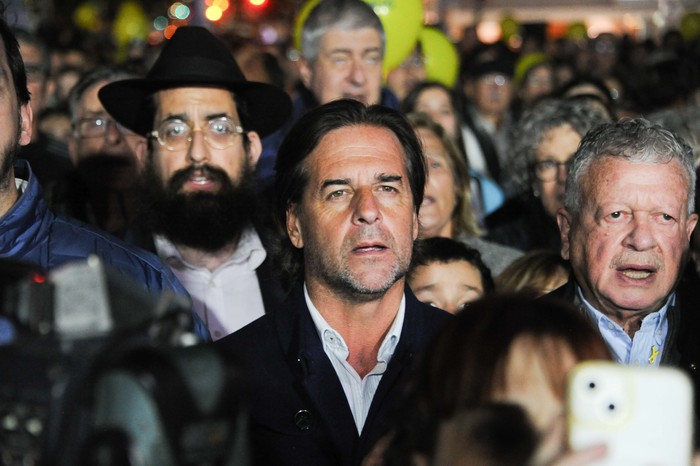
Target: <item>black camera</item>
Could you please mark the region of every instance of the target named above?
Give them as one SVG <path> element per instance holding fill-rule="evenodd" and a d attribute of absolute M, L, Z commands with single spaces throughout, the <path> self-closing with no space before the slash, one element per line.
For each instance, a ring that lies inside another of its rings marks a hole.
<path fill-rule="evenodd" d="M 247 417 L 240 370 L 211 345 L 200 343 L 192 332 L 191 313 L 188 300 L 166 293 L 155 297 L 126 277 L 104 266 L 98 258 L 92 257 L 85 261 L 64 266 L 46 274 L 32 266 L 0 261 L 0 463 L 4 465 L 101 466 L 248 465 L 249 455 L 246 428 Z"/>

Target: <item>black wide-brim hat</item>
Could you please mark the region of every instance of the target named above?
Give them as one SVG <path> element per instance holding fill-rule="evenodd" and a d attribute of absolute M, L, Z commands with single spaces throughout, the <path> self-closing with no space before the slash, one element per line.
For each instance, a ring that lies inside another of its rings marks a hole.
<path fill-rule="evenodd" d="M 275 86 L 264 83 L 247 81 L 229 49 L 207 29 L 197 26 L 180 26 L 163 48 L 158 58 L 144 78 L 122 80 L 109 83 L 99 90 L 98 96 L 108 113 L 122 125 L 138 134 L 146 135 L 153 129 L 154 107 L 150 101 L 151 95 L 158 91 L 181 87 L 210 87 L 227 89 L 233 92 L 238 99 L 245 102 L 247 117 L 240 122 L 246 131 L 255 131 L 262 137 L 272 133 L 284 123 L 291 113 L 291 101 L 286 92 Z"/>

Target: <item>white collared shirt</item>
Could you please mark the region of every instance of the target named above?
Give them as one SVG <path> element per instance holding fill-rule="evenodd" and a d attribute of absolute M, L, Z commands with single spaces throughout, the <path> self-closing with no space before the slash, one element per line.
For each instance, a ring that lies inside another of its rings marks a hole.
<path fill-rule="evenodd" d="M 587 311 L 589 316 L 597 326 L 616 361 L 624 364 L 643 367 L 659 366 L 664 349 L 665 340 L 668 333 L 667 309 L 675 302 L 675 293 L 670 296 L 662 308 L 645 316 L 642 321 L 640 329 L 636 331 L 632 339 L 620 325 L 601 312 L 596 309 L 584 298 L 581 288 L 577 287 L 578 294 Z"/>
<path fill-rule="evenodd" d="M 405 294 L 402 298 L 398 312 L 379 349 L 377 356 L 377 365 L 362 379 L 352 366 L 348 362 L 349 350 L 341 335 L 329 325 L 311 301 L 305 283 L 304 290 L 306 303 L 319 336 L 323 344 L 323 348 L 333 367 L 343 388 L 359 433 L 361 433 L 373 399 L 383 374 L 386 370 L 398 344 L 403 326 L 405 311 Z"/>
<path fill-rule="evenodd" d="M 157 253 L 169 266 L 190 295 L 196 312 L 208 328 L 213 340 L 217 340 L 239 329 L 264 315 L 264 304 L 256 273 L 256 269 L 263 263 L 266 253 L 258 235 L 252 227 L 244 231 L 234 254 L 213 272 L 204 267 L 195 266 L 185 261 L 173 243 L 158 235 L 154 236 Z"/>

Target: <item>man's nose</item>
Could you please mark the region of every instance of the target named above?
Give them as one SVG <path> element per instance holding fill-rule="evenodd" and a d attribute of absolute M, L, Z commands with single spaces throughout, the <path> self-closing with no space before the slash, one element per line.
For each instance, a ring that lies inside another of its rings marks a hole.
<path fill-rule="evenodd" d="M 654 247 L 656 243 L 651 224 L 652 220 L 644 216 L 635 216 L 630 223 L 630 230 L 624 241 L 624 245 L 634 250 L 641 251 L 650 249 Z"/>
<path fill-rule="evenodd" d="M 353 59 L 350 71 L 350 79 L 354 84 L 359 85 L 364 85 L 367 80 L 367 73 L 365 67 L 365 65 L 362 60 Z"/>
<path fill-rule="evenodd" d="M 115 145 L 120 143 L 123 137 L 121 130 L 116 122 L 112 120 L 106 120 L 105 137 L 106 142 L 111 145 Z"/>
<path fill-rule="evenodd" d="M 188 161 L 195 164 L 200 164 L 210 159 L 209 147 L 206 143 L 204 135 L 202 131 L 198 129 L 193 129 L 190 136 L 191 140 L 188 148 L 187 157 Z"/>
<path fill-rule="evenodd" d="M 362 188 L 358 190 L 353 199 L 354 208 L 353 217 L 353 222 L 357 224 L 373 224 L 376 222 L 381 221 L 382 215 L 376 198 L 371 188 Z"/>

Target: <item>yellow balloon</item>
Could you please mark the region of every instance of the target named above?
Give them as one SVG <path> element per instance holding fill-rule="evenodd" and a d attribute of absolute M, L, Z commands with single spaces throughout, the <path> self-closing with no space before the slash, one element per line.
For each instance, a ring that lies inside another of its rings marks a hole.
<path fill-rule="evenodd" d="M 386 47 L 383 65 L 385 72 L 400 65 L 411 53 L 415 47 L 423 25 L 423 0 L 363 0 L 371 6 L 381 21 L 384 28 L 386 40 Z"/>
<path fill-rule="evenodd" d="M 150 24 L 146 13 L 142 6 L 135 1 L 126 1 L 121 4 L 117 12 L 112 29 L 113 35 L 119 45 L 125 44 L 135 39 L 145 39 L 150 29 Z"/>
<path fill-rule="evenodd" d="M 459 70 L 459 56 L 456 47 L 446 35 L 438 29 L 431 27 L 424 27 L 420 33 L 419 40 L 425 60 L 426 76 L 428 80 L 437 81 L 449 87 L 453 87 L 456 83 Z"/>
<path fill-rule="evenodd" d="M 94 3 L 88 2 L 84 2 L 76 8 L 73 14 L 73 20 L 79 28 L 92 32 L 99 32 L 101 25 L 101 21 L 99 9 Z"/>
<path fill-rule="evenodd" d="M 700 13 L 696 12 L 691 12 L 684 15 L 681 20 L 680 25 L 680 31 L 684 38 L 687 40 L 695 39 L 696 37 L 700 36 Z"/>
<path fill-rule="evenodd" d="M 303 26 L 311 11 L 319 2 L 321 0 L 309 0 L 303 5 L 296 16 L 294 24 L 293 35 L 294 46 L 299 52 L 301 49 L 301 33 Z"/>

